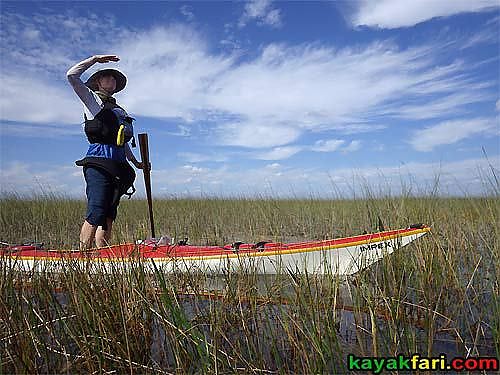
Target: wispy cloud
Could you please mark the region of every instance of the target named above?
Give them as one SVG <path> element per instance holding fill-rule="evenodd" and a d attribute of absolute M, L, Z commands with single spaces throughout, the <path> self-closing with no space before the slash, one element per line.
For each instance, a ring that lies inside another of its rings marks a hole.
<path fill-rule="evenodd" d="M 308 148 L 310 150 L 316 152 L 336 152 L 336 151 L 344 153 L 354 152 L 359 150 L 361 146 L 361 141 L 357 140 L 353 140 L 346 145 L 346 141 L 339 139 L 331 139 L 329 140 L 322 140 L 316 141 L 314 145 Z"/>
<path fill-rule="evenodd" d="M 329 153 L 333 152 L 348 153 L 358 151 L 362 144 L 360 140 L 353 140 L 349 142 L 340 139 L 317 140 L 313 145 L 293 145 L 273 147 L 272 148 L 259 146 L 259 150 L 243 151 L 228 151 L 222 148 L 217 152 L 211 152 L 202 154 L 191 152 L 178 152 L 178 157 L 191 163 L 218 162 L 227 162 L 235 158 L 276 161 L 281 160 L 285 160 L 302 151 L 325 152 Z M 275 163 L 272 165 L 280 165 Z"/>
<path fill-rule="evenodd" d="M 368 26 L 384 28 L 389 28 L 410 27 L 436 17 L 444 17 L 467 12 L 477 12 L 494 9 L 500 6 L 497 0 L 477 0 L 473 1 L 465 0 L 443 1 L 426 0 L 412 1 L 388 0 L 361 0 L 352 18 L 353 25 L 358 26 L 364 25 Z"/>
<path fill-rule="evenodd" d="M 476 103 L 494 100 L 495 95 L 482 89 L 476 89 L 469 87 L 469 91 L 440 96 L 433 99 L 427 98 L 424 100 L 417 100 L 419 103 L 407 105 L 403 104 L 397 108 L 392 114 L 394 117 L 415 120 L 422 120 L 431 119 L 448 116 L 456 116 L 465 114 L 471 110 L 470 105 Z"/>
<path fill-rule="evenodd" d="M 120 40 L 114 47 L 118 54 L 123 57 L 119 64 L 113 65 L 125 71 L 129 80 L 128 93 L 123 99 L 123 103 L 135 113 L 154 117 L 180 117 L 190 122 L 195 120 L 201 109 L 209 115 L 212 108 L 208 102 L 206 91 L 212 86 L 219 76 L 231 68 L 234 61 L 234 56 L 217 55 L 210 53 L 207 41 L 193 29 L 182 25 L 173 25 L 169 27 L 158 27 L 145 31 L 130 34 L 127 39 Z"/>
<path fill-rule="evenodd" d="M 341 149 L 342 152 L 347 153 L 357 151 L 361 148 L 361 141 L 357 140 L 353 140 L 345 147 Z"/>
<path fill-rule="evenodd" d="M 277 28 L 282 26 L 282 15 L 280 9 L 274 8 L 271 0 L 251 0 L 245 4 L 244 11 L 238 22 L 238 27 L 242 28 L 246 26 L 249 22 L 256 21 L 258 25 L 264 25 L 272 27 Z"/>
<path fill-rule="evenodd" d="M 287 146 L 283 147 L 278 147 L 274 148 L 270 151 L 257 153 L 255 156 L 256 159 L 267 160 L 281 160 L 286 159 L 292 156 L 301 151 L 304 147 L 294 146 Z"/>
<path fill-rule="evenodd" d="M 254 122 L 250 120 L 238 123 L 221 124 L 217 128 L 217 137 L 216 142 L 224 145 L 241 146 L 251 148 L 266 148 L 288 144 L 298 139 L 301 133 L 300 129 L 296 127 L 277 124 L 273 121 L 259 122 Z"/>
<path fill-rule="evenodd" d="M 311 148 L 312 151 L 321 152 L 330 152 L 337 151 L 345 142 L 345 140 L 337 139 L 331 139 L 327 140 L 318 140 Z"/>
<path fill-rule="evenodd" d="M 190 163 L 211 162 L 223 162 L 227 161 L 229 157 L 225 155 L 216 153 L 206 153 L 200 154 L 202 153 L 188 152 L 180 152 L 176 154 L 180 159 L 184 160 Z"/>
<path fill-rule="evenodd" d="M 500 164 L 500 155 L 489 155 L 489 160 L 481 159 L 469 159 L 452 162 L 445 162 L 393 164 L 358 168 L 338 168 L 329 170 L 313 168 L 296 168 L 277 163 L 268 164 L 262 167 L 240 168 L 225 165 L 215 168 L 204 168 L 190 164 L 164 169 L 154 169 L 152 174 L 154 196 L 170 195 L 177 196 L 268 196 L 293 197 L 314 196 L 326 198 L 349 197 L 363 195 L 369 188 L 373 194 L 392 194 L 397 195 L 402 192 L 419 195 L 433 192 L 443 195 L 488 194 L 492 188 L 487 178 L 491 173 L 492 166 L 497 166 L 496 173 Z M 84 198 L 84 185 L 81 169 L 76 167 L 56 166 L 41 168 L 37 165 L 17 162 L 12 162 L 7 165 L 0 165 L 0 193 L 15 192 L 27 194 L 41 193 L 46 191 Z M 144 196 L 144 186 L 140 178 L 136 182 L 139 197 Z M 60 179 L 61 173 L 65 176 L 64 180 Z M 436 190 L 436 181 L 440 182 Z"/>
<path fill-rule="evenodd" d="M 498 119 L 478 118 L 470 119 L 446 121 L 425 128 L 414 132 L 412 140 L 410 142 L 414 149 L 421 151 L 430 151 L 434 148 L 441 145 L 452 144 L 475 135 L 482 134 L 494 130 L 498 125 Z"/>
<path fill-rule="evenodd" d="M 21 14 L 2 11 L 0 15 L 0 52 L 2 56 L 2 65 L 0 75 L 2 86 L 0 93 L 0 118 L 5 131 L 10 133 L 14 132 L 30 135 L 37 133 L 42 136 L 68 135 L 74 132 L 74 126 L 83 121 L 81 104 L 66 81 L 65 71 L 78 60 L 87 57 L 81 55 L 82 51 L 98 51 L 115 38 L 122 38 L 122 30 L 114 25 L 114 16 L 100 17 L 94 14 L 80 15 L 70 11 L 58 14 L 47 11 L 27 17 Z M 68 126 L 65 130 L 62 125 Z M 9 124 L 4 121 L 16 123 Z M 33 124 L 37 125 L 30 129 Z"/>
<path fill-rule="evenodd" d="M 0 73 L 0 81 L 2 84 L 2 88 L 0 92 L 0 120 L 24 122 L 29 122 L 41 124 L 75 124 L 83 121 L 83 110 L 81 104 L 74 100 L 72 91 L 68 87 L 55 84 L 53 81 L 18 71 L 8 72 L 2 69 Z"/>
<path fill-rule="evenodd" d="M 57 125 L 52 125 L 32 123 L 6 122 L 0 122 L 0 136 L 4 136 L 8 135 L 13 136 L 18 136 L 26 138 L 56 138 L 70 136 L 84 136 L 83 126 L 81 124 L 67 125 L 63 124 Z"/>
<path fill-rule="evenodd" d="M 190 22 L 194 20 L 195 18 L 195 14 L 194 14 L 192 6 L 188 5 L 184 5 L 180 7 L 180 11 L 183 16 L 187 18 L 185 19 Z"/>
<path fill-rule="evenodd" d="M 483 30 L 473 35 L 461 45 L 460 49 L 465 49 L 476 46 L 482 44 L 489 44 L 494 43 L 498 40 L 498 36 L 499 18 L 498 16 L 496 20 L 497 21 L 489 23 L 487 27 Z"/>
<path fill-rule="evenodd" d="M 215 52 L 209 41 L 192 27 L 179 24 L 157 26 L 144 30 L 133 30 L 123 26 L 118 27 L 112 17 L 102 24 L 98 24 L 102 18 L 89 14 L 78 17 L 69 13 L 62 15 L 41 14 L 31 18 L 9 15 L 1 34 L 0 48 L 8 62 L 1 77 L 4 89 L 0 91 L 1 119 L 10 121 L 52 124 L 57 123 L 75 124 L 81 121 L 80 103 L 65 80 L 64 74 L 70 65 L 83 58 L 81 50 L 120 54 L 120 63 L 95 66 L 84 77 L 100 67 L 112 66 L 126 72 L 129 81 L 125 92 L 118 95 L 118 99 L 133 115 L 166 119 L 179 119 L 186 124 L 200 123 L 209 142 L 221 145 L 268 149 L 295 144 L 305 135 L 313 131 L 319 133 L 334 130 L 341 135 L 375 131 L 388 126 L 390 119 L 427 120 L 443 120 L 453 114 L 465 114 L 471 104 L 496 101 L 496 84 L 477 74 L 474 65 L 466 61 L 441 61 L 442 52 L 456 48 L 461 42 L 447 43 L 433 42 L 402 48 L 387 40 L 340 49 L 330 45 L 316 43 L 263 45 L 254 58 L 242 58 L 239 54 Z M 248 14 L 261 15 L 273 9 L 273 2 L 246 3 L 256 7 Z M 43 39 L 36 51 L 26 48 L 39 39 Z M 180 128 L 178 135 L 189 135 L 186 128 Z M 37 75 L 33 73 L 42 69 L 49 73 Z M 53 34 L 61 37 L 48 38 Z"/>
<path fill-rule="evenodd" d="M 16 161 L 5 162 L 0 164 L 0 194 L 7 193 L 34 195 L 49 193 L 56 193 L 66 196 L 83 197 L 85 193 L 84 180 L 81 167 L 73 166 L 50 165 L 50 167 L 37 163 L 28 163 Z"/>
<path fill-rule="evenodd" d="M 68 10 L 61 13 L 55 13 L 48 11 L 37 13 L 29 17 L 21 14 L 4 11 L 0 12 L 0 22 L 2 26 L 0 30 L 0 52 L 2 56 L 2 69 L 16 68 L 21 69 L 23 73 L 29 72 L 59 80 L 64 80 L 64 73 L 75 61 L 75 55 L 82 58 L 82 51 L 97 51 L 106 46 L 111 46 L 113 38 L 123 38 L 123 29 L 117 26 L 113 15 L 99 16 L 93 13 L 81 14 Z"/>

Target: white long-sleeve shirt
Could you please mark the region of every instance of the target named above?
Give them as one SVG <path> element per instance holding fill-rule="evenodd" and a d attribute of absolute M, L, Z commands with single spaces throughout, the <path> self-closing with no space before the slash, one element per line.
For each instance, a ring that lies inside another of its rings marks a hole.
<path fill-rule="evenodd" d="M 93 119 L 96 114 L 102 109 L 103 103 L 100 97 L 88 87 L 85 84 L 80 78 L 83 73 L 95 63 L 94 58 L 91 57 L 76 64 L 67 71 L 67 79 L 80 99 L 84 106 L 85 115 L 86 115 L 88 119 Z"/>
<path fill-rule="evenodd" d="M 81 75 L 90 67 L 95 64 L 95 60 L 93 56 L 76 64 L 69 69 L 66 74 L 68 81 L 83 104 L 85 115 L 87 119 L 91 120 L 100 112 L 103 107 L 103 102 L 99 96 L 87 86 L 85 84 L 81 79 Z M 135 158 L 130 149 L 130 147 L 127 142 L 124 147 L 125 149 L 125 154 L 127 159 L 133 161 Z M 104 153 L 109 156 L 109 152 L 104 151 Z"/>

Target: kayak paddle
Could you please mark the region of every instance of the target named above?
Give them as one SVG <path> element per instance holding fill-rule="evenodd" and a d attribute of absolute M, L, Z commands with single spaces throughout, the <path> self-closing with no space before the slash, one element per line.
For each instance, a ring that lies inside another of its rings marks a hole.
<path fill-rule="evenodd" d="M 152 202 L 151 183 L 149 155 L 148 141 L 148 137 L 146 133 L 138 134 L 138 137 L 143 168 L 143 172 L 146 192 L 149 212 L 150 226 L 151 228 L 152 238 L 155 238 L 155 232 L 153 215 Z"/>

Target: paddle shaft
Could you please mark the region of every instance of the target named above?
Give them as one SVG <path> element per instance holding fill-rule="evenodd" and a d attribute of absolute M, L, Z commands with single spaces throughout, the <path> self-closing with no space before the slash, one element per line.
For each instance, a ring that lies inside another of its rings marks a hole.
<path fill-rule="evenodd" d="M 148 206 L 150 223 L 152 238 L 155 238 L 155 232 L 153 214 L 152 201 L 151 184 L 150 167 L 149 156 L 148 137 L 146 133 L 138 134 L 138 137 L 143 168 L 144 181 L 145 185 Z"/>

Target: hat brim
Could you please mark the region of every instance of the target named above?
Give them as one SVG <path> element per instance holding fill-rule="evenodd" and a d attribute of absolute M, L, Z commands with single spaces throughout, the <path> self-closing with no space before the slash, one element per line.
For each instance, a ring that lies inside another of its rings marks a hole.
<path fill-rule="evenodd" d="M 110 75 L 114 77 L 116 81 L 116 87 L 114 93 L 116 93 L 124 89 L 126 85 L 127 80 L 124 74 L 119 71 L 115 69 L 103 69 L 93 73 L 85 83 L 85 85 L 91 89 L 91 90 L 96 91 L 99 89 L 98 85 L 98 81 L 99 77 L 103 76 Z"/>

